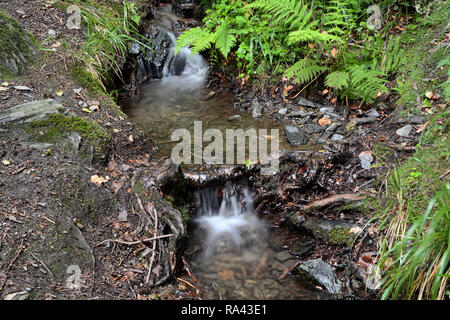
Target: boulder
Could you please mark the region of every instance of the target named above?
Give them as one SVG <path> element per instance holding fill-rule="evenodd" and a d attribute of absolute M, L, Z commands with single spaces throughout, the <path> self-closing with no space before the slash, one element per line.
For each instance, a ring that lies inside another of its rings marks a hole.
<path fill-rule="evenodd" d="M 306 261 L 300 264 L 295 271 L 295 273 L 305 280 L 311 282 L 311 284 L 325 287 L 330 293 L 341 293 L 342 284 L 335 274 L 331 267 L 321 259 L 315 259 Z"/>
<path fill-rule="evenodd" d="M 36 46 L 31 37 L 19 24 L 16 20 L 8 16 L 4 12 L 0 11 L 0 78 L 4 78 L 10 76 L 15 76 L 24 74 L 28 67 L 35 60 L 39 58 L 39 55 Z"/>
<path fill-rule="evenodd" d="M 288 125 L 284 127 L 284 128 L 287 139 L 290 144 L 295 146 L 297 145 L 301 145 L 306 144 L 308 140 L 305 133 L 299 128 L 297 126 L 293 125 Z"/>
<path fill-rule="evenodd" d="M 63 113 L 66 109 L 58 102 L 53 99 L 47 99 L 45 100 L 34 101 L 20 105 L 15 106 L 7 110 L 0 113 L 0 124 L 15 123 L 29 123 L 36 120 L 43 120 L 48 118 L 50 114 Z"/>

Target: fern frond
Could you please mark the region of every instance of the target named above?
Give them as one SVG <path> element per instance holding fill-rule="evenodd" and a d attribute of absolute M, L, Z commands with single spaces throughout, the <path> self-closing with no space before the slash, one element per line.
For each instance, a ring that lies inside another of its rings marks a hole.
<path fill-rule="evenodd" d="M 232 29 L 230 29 L 228 24 L 227 23 L 223 23 L 217 27 L 214 34 L 215 38 L 215 43 L 216 47 L 223 55 L 226 58 L 231 49 L 235 44 L 236 42 L 236 38 L 235 36 L 236 30 Z"/>
<path fill-rule="evenodd" d="M 184 47 L 192 46 L 194 45 L 201 40 L 206 38 L 206 37 L 210 33 L 206 31 L 201 29 L 200 27 L 195 27 L 197 28 L 192 28 L 182 33 L 177 39 L 176 44 L 175 55 Z"/>
<path fill-rule="evenodd" d="M 295 31 L 289 33 L 288 38 L 287 37 L 288 44 L 292 44 L 300 42 L 325 42 L 338 41 L 342 40 L 338 37 L 334 35 L 316 30 L 314 30 L 307 28 L 309 29 L 302 29 Z"/>
<path fill-rule="evenodd" d="M 380 71 L 368 69 L 365 65 L 355 65 L 348 68 L 350 75 L 350 87 L 354 92 L 354 94 L 362 98 L 366 102 L 373 102 L 377 96 L 378 92 L 387 92 L 387 89 L 384 84 L 386 82 L 385 77 L 386 75 Z"/>
<path fill-rule="evenodd" d="M 403 49 L 400 49 L 400 37 L 396 37 L 394 41 L 392 34 L 389 38 L 387 46 L 384 54 L 383 55 L 382 62 L 380 66 L 380 70 L 385 74 L 394 73 L 397 71 L 402 57 L 405 53 Z"/>
<path fill-rule="evenodd" d="M 319 65 L 317 60 L 310 59 L 306 58 L 297 62 L 289 68 L 285 70 L 285 75 L 289 78 L 293 78 L 298 83 L 305 83 L 309 82 L 313 79 L 319 74 L 328 69 L 326 66 Z"/>
<path fill-rule="evenodd" d="M 326 78 L 325 83 L 327 86 L 332 87 L 338 89 L 338 90 L 344 88 L 342 87 L 347 87 L 349 78 L 349 73 L 344 71 L 337 71 L 330 73 Z"/>
<path fill-rule="evenodd" d="M 313 13 L 312 14 L 312 10 L 308 10 L 307 5 L 298 0 L 256 0 L 256 1 L 248 5 L 249 7 L 259 9 L 268 13 L 272 14 L 274 19 L 274 23 L 283 25 L 291 29 L 304 27 L 311 18 Z"/>

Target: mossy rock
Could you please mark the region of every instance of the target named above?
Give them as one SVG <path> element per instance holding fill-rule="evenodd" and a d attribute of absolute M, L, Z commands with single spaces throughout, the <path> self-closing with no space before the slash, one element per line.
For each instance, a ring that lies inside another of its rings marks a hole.
<path fill-rule="evenodd" d="M 35 44 L 31 35 L 24 30 L 17 21 L 0 10 L 0 77 L 4 79 L 24 74 L 33 61 L 39 58 L 39 55 Z"/>

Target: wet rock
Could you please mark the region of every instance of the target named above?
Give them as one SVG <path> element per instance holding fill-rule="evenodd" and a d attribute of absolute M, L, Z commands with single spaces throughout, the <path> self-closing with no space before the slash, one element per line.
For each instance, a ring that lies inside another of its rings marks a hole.
<path fill-rule="evenodd" d="M 172 6 L 173 11 L 180 14 L 184 15 L 186 17 L 190 18 L 194 16 L 194 14 L 198 8 L 198 6 L 200 2 L 199 0 L 174 0 Z"/>
<path fill-rule="evenodd" d="M 409 137 L 410 133 L 412 130 L 412 125 L 409 124 L 401 128 L 396 131 L 396 134 L 402 137 Z"/>
<path fill-rule="evenodd" d="M 313 108 L 317 108 L 316 104 L 315 104 L 312 102 L 302 97 L 299 97 L 297 100 L 297 104 L 301 106 L 309 107 Z"/>
<path fill-rule="evenodd" d="M 326 128 L 323 126 L 318 125 L 314 124 L 312 125 L 306 125 L 304 128 L 305 133 L 310 134 L 320 133 L 324 131 Z"/>
<path fill-rule="evenodd" d="M 35 101 L 15 106 L 5 111 L 0 113 L 0 124 L 13 123 L 28 123 L 37 120 L 43 120 L 48 118 L 52 114 L 61 113 L 67 110 L 61 104 L 53 99 L 47 99 L 45 100 Z"/>
<path fill-rule="evenodd" d="M 321 259 L 315 259 L 306 261 L 300 264 L 296 270 L 295 269 L 296 274 L 315 285 L 319 285 L 324 287 L 331 293 L 341 293 L 342 284 L 335 274 L 331 267 Z"/>
<path fill-rule="evenodd" d="M 360 226 L 349 222 L 337 220 L 324 220 L 312 217 L 306 218 L 304 222 L 298 223 L 298 215 L 294 213 L 287 217 L 289 223 L 301 231 L 307 234 L 312 235 L 325 242 L 337 245 L 351 245 L 351 244 L 361 230 Z"/>
<path fill-rule="evenodd" d="M 39 56 L 37 49 L 33 41 L 26 31 L 21 27 L 17 21 L 0 11 L 0 77 L 12 76 L 24 74 L 28 68 Z"/>
<path fill-rule="evenodd" d="M 290 144 L 295 146 L 297 145 L 301 145 L 306 144 L 308 140 L 305 134 L 301 129 L 296 126 L 290 125 L 284 127 L 284 129 L 287 139 Z"/>
<path fill-rule="evenodd" d="M 300 257 L 305 255 L 312 251 L 315 247 L 316 246 L 316 242 L 312 239 L 306 238 L 302 239 L 301 239 L 297 242 L 289 249 L 289 253 L 297 257 Z"/>
<path fill-rule="evenodd" d="M 369 151 L 364 151 L 359 154 L 359 158 L 363 169 L 370 169 L 373 158 L 372 153 Z"/>
<path fill-rule="evenodd" d="M 409 117 L 396 118 L 394 121 L 394 123 L 401 124 L 401 123 L 418 124 L 422 124 L 425 122 L 425 118 L 422 116 L 407 116 Z"/>
<path fill-rule="evenodd" d="M 147 50 L 145 54 L 140 58 L 143 59 L 144 65 L 147 70 L 141 72 L 147 72 L 151 77 L 158 78 L 162 78 L 164 65 L 169 55 L 172 44 L 172 40 L 168 32 L 161 27 L 152 25 L 146 35 L 146 38 L 150 40 L 149 46 L 152 50 Z"/>

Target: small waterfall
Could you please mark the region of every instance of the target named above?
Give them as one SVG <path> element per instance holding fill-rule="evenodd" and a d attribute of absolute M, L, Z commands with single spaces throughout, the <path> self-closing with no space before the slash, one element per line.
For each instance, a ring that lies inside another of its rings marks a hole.
<path fill-rule="evenodd" d="M 227 182 L 224 186 L 218 187 L 210 187 L 199 191 L 196 196 L 196 203 L 198 208 L 197 215 L 194 221 L 205 234 L 204 243 L 204 253 L 207 258 L 214 254 L 228 250 L 233 250 L 250 245 L 265 235 L 265 229 L 261 221 L 256 217 L 253 206 L 253 202 L 250 189 L 244 185 Z"/>
<path fill-rule="evenodd" d="M 182 48 L 175 56 L 176 40 L 175 36 L 172 32 L 168 32 L 172 45 L 164 65 L 162 72 L 163 77 L 162 80 L 164 84 L 172 84 L 181 91 L 198 89 L 204 87 L 204 82 L 209 68 L 205 59 L 199 54 L 192 55 L 192 51 L 187 47 Z"/>

